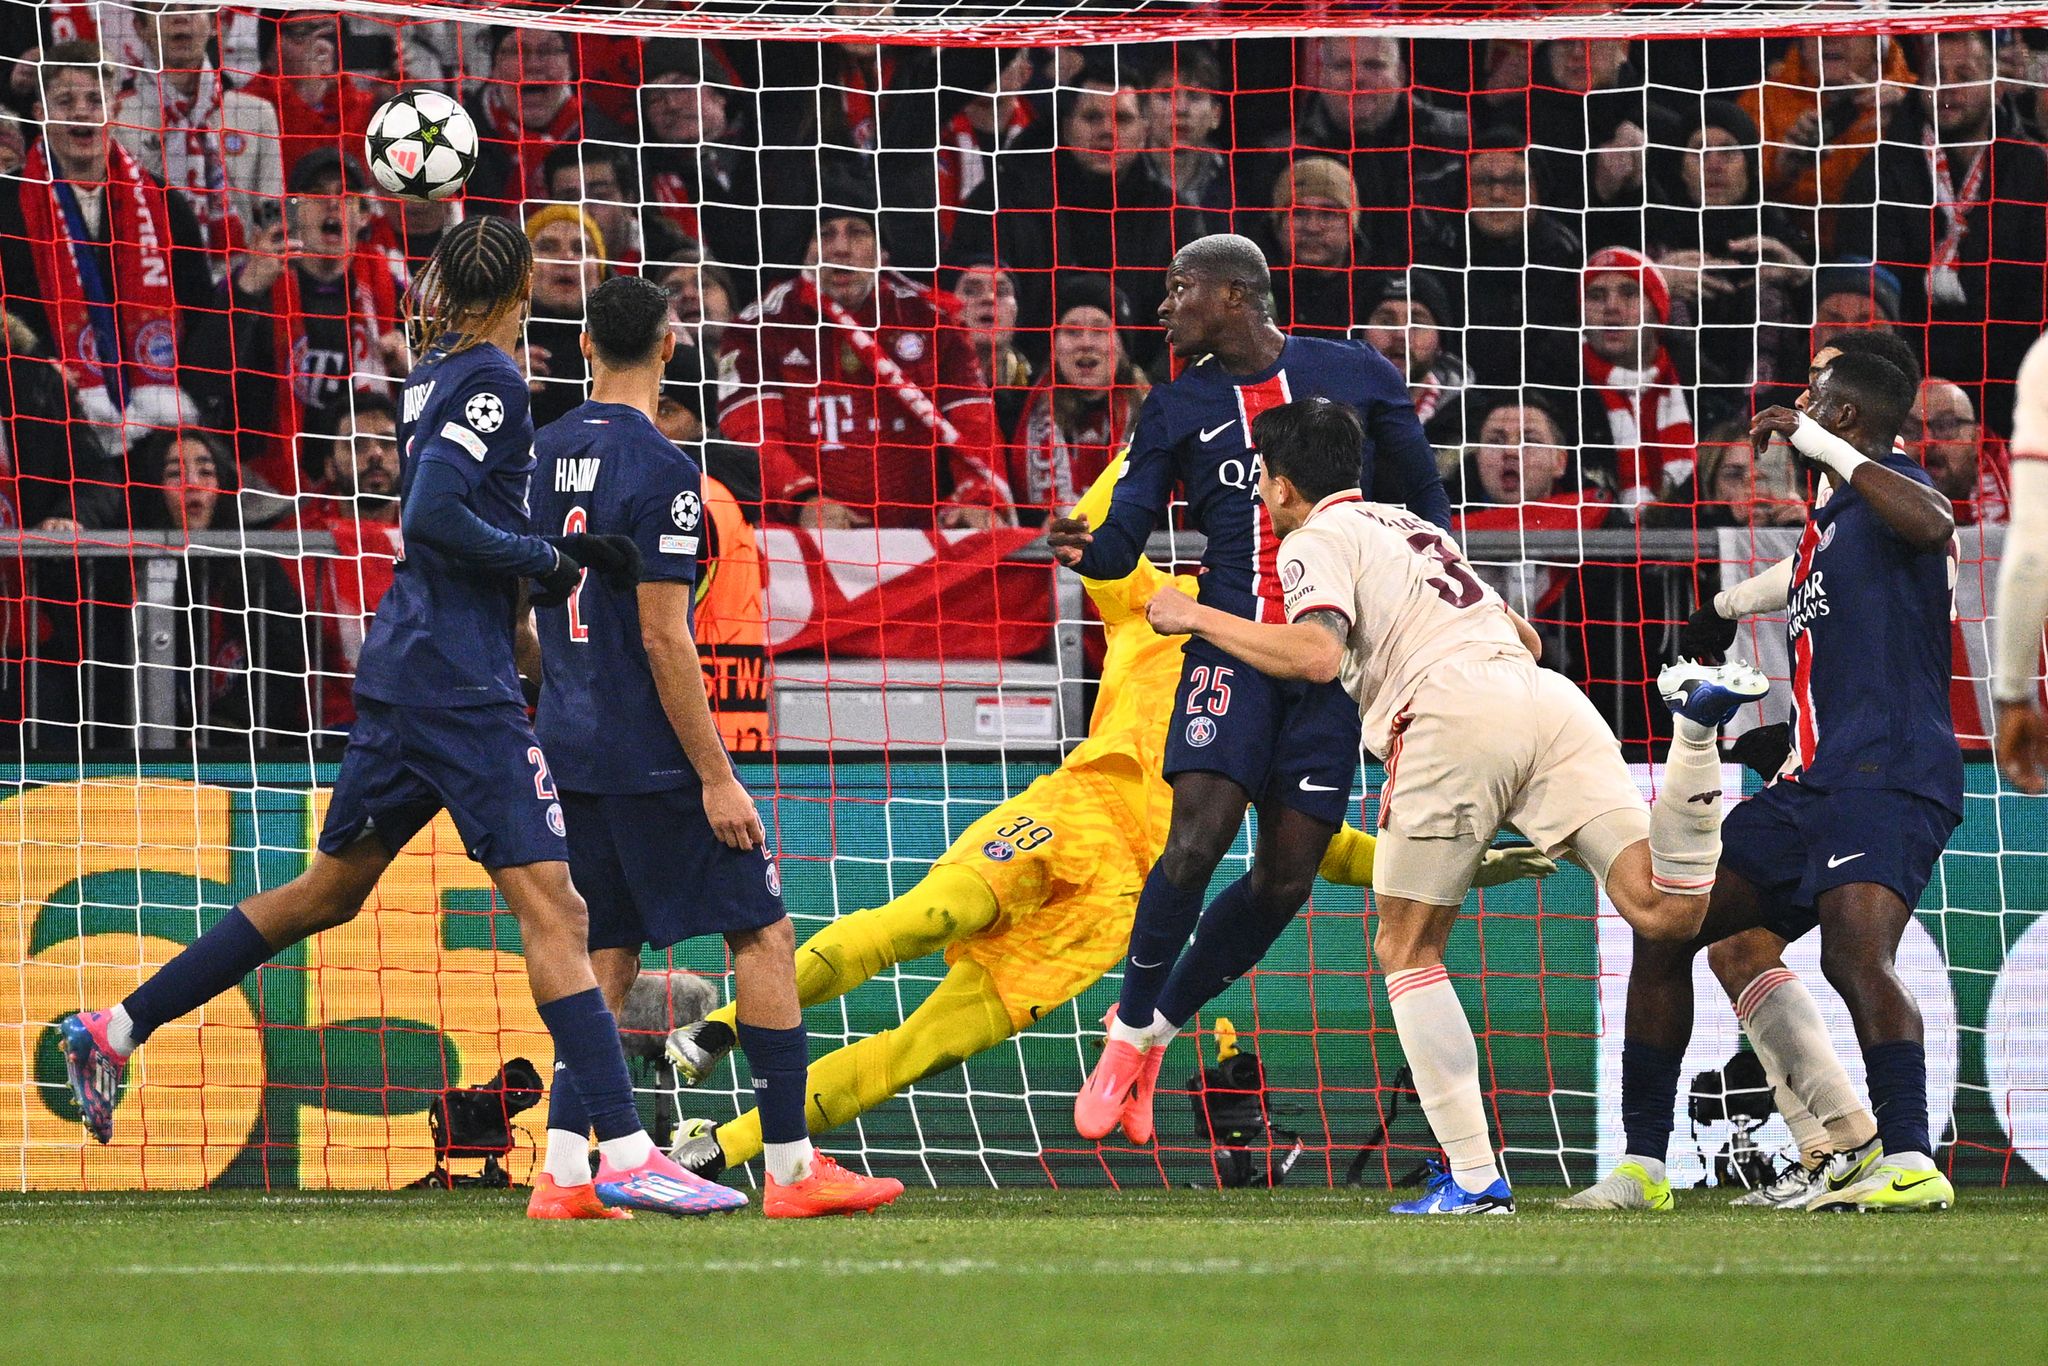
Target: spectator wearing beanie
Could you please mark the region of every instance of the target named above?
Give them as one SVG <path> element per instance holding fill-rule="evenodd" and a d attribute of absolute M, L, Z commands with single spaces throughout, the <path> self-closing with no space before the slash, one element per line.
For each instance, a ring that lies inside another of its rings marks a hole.
<path fill-rule="evenodd" d="M 1049 514 L 1074 506 L 1128 437 L 1149 387 L 1123 343 L 1129 310 L 1106 277 L 1096 274 L 1061 275 L 1055 282 L 1055 320 L 1050 359 L 1015 428 L 1009 451 L 1009 479 L 1021 523 L 1040 525 Z"/>
<path fill-rule="evenodd" d="M 575 205 L 549 204 L 528 215 L 525 229 L 534 251 L 532 314 L 527 326 L 529 374 L 539 383 L 531 405 L 536 428 L 556 419 L 584 401 L 589 371 L 580 349 L 585 299 L 609 274 L 604 234 L 589 214 Z"/>
<path fill-rule="evenodd" d="M 1470 371 L 1456 349 L 1456 320 L 1441 286 L 1426 275 L 1416 274 L 1391 280 L 1367 315 L 1359 334 L 1405 375 L 1416 414 L 1433 446 L 1454 448 L 1464 443 L 1463 394 L 1471 382 Z"/>
<path fill-rule="evenodd" d="M 1281 171 L 1271 186 L 1265 236 L 1273 283 L 1276 322 L 1284 329 L 1300 335 L 1347 336 L 1355 325 L 1363 321 L 1378 290 L 1376 272 L 1369 267 L 1379 257 L 1363 239 L 1357 188 L 1345 163 L 1326 155 L 1301 156 Z"/>
<path fill-rule="evenodd" d="M 1644 255 L 1629 248 L 1609 247 L 1589 258 L 1583 277 L 1583 446 L 1589 467 L 1602 466 L 1614 478 L 1619 501 L 1630 506 L 1653 499 L 1664 486 L 1690 477 L 1695 456 L 1695 433 L 1684 386 L 1662 334 L 1671 317 L 1671 297 L 1660 270 Z"/>

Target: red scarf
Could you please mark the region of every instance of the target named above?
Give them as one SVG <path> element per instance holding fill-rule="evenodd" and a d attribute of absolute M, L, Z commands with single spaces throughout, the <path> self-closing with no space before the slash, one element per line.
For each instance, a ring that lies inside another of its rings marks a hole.
<path fill-rule="evenodd" d="M 154 103 L 158 105 L 163 172 L 167 185 L 187 191 L 191 200 L 203 207 L 200 216 L 208 245 L 221 246 L 229 241 L 228 220 L 232 212 L 225 168 L 223 89 L 219 71 L 209 66 L 200 72 L 196 90 L 189 98 L 161 73 L 154 78 Z M 152 101 L 148 94 L 143 95 L 145 110 Z"/>
<path fill-rule="evenodd" d="M 337 506 L 315 506 L 301 522 L 307 530 L 331 532 L 335 543 L 334 557 L 310 554 L 299 557 L 296 566 L 302 598 L 319 624 L 325 650 L 323 670 L 314 676 L 318 724 L 328 728 L 346 727 L 354 718 L 352 680 L 368 624 L 393 581 L 395 562 L 402 550 L 401 531 L 396 525 L 360 522 L 346 501 Z"/>
<path fill-rule="evenodd" d="M 281 477 L 295 470 L 292 434 L 304 429 L 302 410 L 309 397 L 306 386 L 331 377 L 307 365 L 307 334 L 298 271 L 287 264 L 273 294 L 273 361 L 281 378 L 277 420 L 283 448 L 272 455 L 272 469 Z M 374 387 L 387 377 L 380 344 L 382 335 L 396 325 L 396 285 L 389 264 L 372 248 L 359 247 L 353 254 L 345 281 L 349 296 L 345 320 L 348 336 L 350 386 Z M 277 484 L 281 492 L 292 492 L 297 481 Z"/>
<path fill-rule="evenodd" d="M 517 86 L 495 82 L 486 87 L 481 104 L 485 118 L 482 139 L 510 145 L 518 167 L 516 184 L 507 190 L 514 202 L 546 194 L 541 169 L 546 158 L 559 147 L 583 139 L 580 103 L 572 85 L 569 97 L 544 128 L 530 128 L 523 123 Z"/>
<path fill-rule="evenodd" d="M 1134 399 L 1131 390 L 1111 390 L 1096 422 L 1076 432 L 1062 431 L 1055 420 L 1053 373 L 1050 368 L 1027 399 L 1010 456 L 1010 483 L 1019 506 L 1056 511 L 1073 506 L 1099 476 L 1124 439 L 1127 413 Z"/>
<path fill-rule="evenodd" d="M 702 237 L 696 201 L 688 181 L 682 174 L 672 170 L 658 170 L 650 178 L 647 186 L 650 201 L 658 207 L 657 211 L 691 241 L 701 241 Z M 695 156 L 695 149 L 686 149 L 686 154 Z"/>
<path fill-rule="evenodd" d="M 1932 254 L 1928 271 L 1928 294 L 1934 303 L 1953 306 L 1967 303 L 1966 292 L 1954 267 L 1969 226 L 1969 216 L 1983 201 L 1983 190 L 1992 157 L 1992 146 L 1982 147 L 1961 186 L 1955 186 L 1947 153 L 1931 127 L 1923 131 L 1923 144 L 1927 155 L 1935 210 L 1941 225 L 1941 236 Z"/>
<path fill-rule="evenodd" d="M 1587 384 L 1595 390 L 1606 412 L 1617 461 L 1622 502 L 1638 502 L 1655 495 L 1666 481 L 1685 478 L 1695 458 L 1696 438 L 1680 379 L 1667 347 L 1660 345 L 1649 371 L 1625 370 L 1584 346 L 1584 371 Z"/>
<path fill-rule="evenodd" d="M 119 356 L 103 356 L 80 259 L 91 244 L 73 242 L 43 141 L 31 148 L 21 172 L 24 226 L 58 357 L 82 391 L 105 390 L 111 376 L 115 394 L 125 395 L 131 382 L 174 383 L 177 364 L 177 329 L 172 278 L 170 223 L 163 187 L 153 184 L 123 147 L 110 139 L 102 207 L 115 278 L 101 283 L 110 291 Z M 117 366 L 132 365 L 136 373 L 125 377 L 101 368 L 111 359 Z"/>
<path fill-rule="evenodd" d="M 994 147 L 984 147 L 981 134 L 964 110 L 955 114 L 948 123 L 943 146 L 939 149 L 937 162 L 941 233 L 949 239 L 958 208 L 967 201 L 987 178 L 995 151 L 1006 149 L 1033 121 L 1032 107 L 1026 100 L 1010 97 L 1008 115 L 994 137 Z"/>
<path fill-rule="evenodd" d="M 958 449 L 961 443 L 961 435 L 930 398 L 882 348 L 875 334 L 858 323 L 838 302 L 817 289 L 814 279 L 807 273 L 795 281 L 797 301 L 842 332 L 842 340 L 857 354 L 880 387 L 886 387 L 930 430 L 941 444 Z"/>

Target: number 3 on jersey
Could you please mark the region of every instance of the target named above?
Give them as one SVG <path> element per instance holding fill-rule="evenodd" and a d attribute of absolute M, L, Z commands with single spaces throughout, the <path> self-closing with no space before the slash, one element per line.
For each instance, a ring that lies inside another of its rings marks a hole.
<path fill-rule="evenodd" d="M 585 569 L 579 576 L 577 587 L 570 594 L 566 602 L 568 617 L 568 636 L 571 643 L 583 643 L 589 640 L 589 628 L 580 618 L 580 596 L 589 571 Z M 564 519 L 563 534 L 567 535 L 584 533 L 587 529 L 588 521 L 586 510 L 581 507 L 571 507 Z"/>
<path fill-rule="evenodd" d="M 1429 531 L 1412 533 L 1408 538 L 1408 545 L 1419 554 L 1435 561 L 1443 571 L 1443 575 L 1429 575 L 1424 580 L 1447 604 L 1456 609 L 1468 608 L 1482 601 L 1486 588 L 1471 572 L 1452 545 L 1447 544 L 1441 532 Z"/>

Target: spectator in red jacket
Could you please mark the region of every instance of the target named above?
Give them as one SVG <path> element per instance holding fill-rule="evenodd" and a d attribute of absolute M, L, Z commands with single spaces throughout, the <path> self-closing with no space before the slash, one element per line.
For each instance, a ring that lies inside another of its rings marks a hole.
<path fill-rule="evenodd" d="M 815 266 L 765 295 L 726 330 L 720 362 L 720 429 L 726 439 L 761 449 L 763 495 L 769 517 L 813 527 L 983 527 L 1010 519 L 1011 492 L 999 468 L 999 445 L 989 391 L 965 332 L 950 322 L 937 295 L 885 269 L 871 204 L 857 207 L 859 190 L 850 185 L 827 192 L 812 253 Z"/>
<path fill-rule="evenodd" d="M 329 429 L 356 389 L 381 385 L 405 362 L 394 278 L 388 259 L 364 243 L 369 177 L 356 160 L 322 148 L 301 159 L 290 180 L 292 221 L 272 223 L 242 260 L 228 288 L 234 319 L 234 351 L 242 461 L 273 488 L 288 494 L 319 475 L 317 470 L 295 466 L 294 440 L 302 431 Z"/>
<path fill-rule="evenodd" d="M 343 409 L 330 435 L 318 443 L 326 493 L 304 500 L 299 526 L 306 531 L 330 533 L 334 542 L 333 554 L 304 554 L 297 562 L 299 592 L 308 612 L 308 649 L 319 729 L 342 732 L 353 722 L 352 678 L 367 624 L 390 585 L 402 544 L 399 528 L 399 455 L 396 439 L 396 409 L 382 394 L 358 393 L 351 410 Z"/>
<path fill-rule="evenodd" d="M 322 147 L 339 153 L 357 148 L 379 101 L 371 90 L 345 79 L 340 61 L 342 22 L 340 13 L 328 11 L 296 11 L 264 21 L 260 31 L 264 73 L 250 82 L 249 91 L 267 101 L 276 111 L 282 146 L 282 174 L 288 182 L 300 158 Z"/>

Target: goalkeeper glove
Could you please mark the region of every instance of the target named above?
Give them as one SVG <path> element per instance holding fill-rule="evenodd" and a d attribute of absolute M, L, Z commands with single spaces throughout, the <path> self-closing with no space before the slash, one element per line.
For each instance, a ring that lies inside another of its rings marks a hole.
<path fill-rule="evenodd" d="M 1679 653 L 1685 658 L 1705 663 L 1717 662 L 1733 646 L 1738 630 L 1738 623 L 1720 616 L 1710 601 L 1693 612 L 1681 630 Z"/>
<path fill-rule="evenodd" d="M 1751 769 L 1767 782 L 1775 778 L 1788 759 L 1791 751 L 1790 724 L 1782 722 L 1750 729 L 1735 739 L 1727 748 L 1726 757 Z"/>
<path fill-rule="evenodd" d="M 575 533 L 543 538 L 555 551 L 557 559 L 553 569 L 534 577 L 539 589 L 529 600 L 534 607 L 560 606 L 578 587 L 582 571 L 587 567 L 597 573 L 606 586 L 623 592 L 638 584 L 642 564 L 637 545 L 626 536 Z"/>

